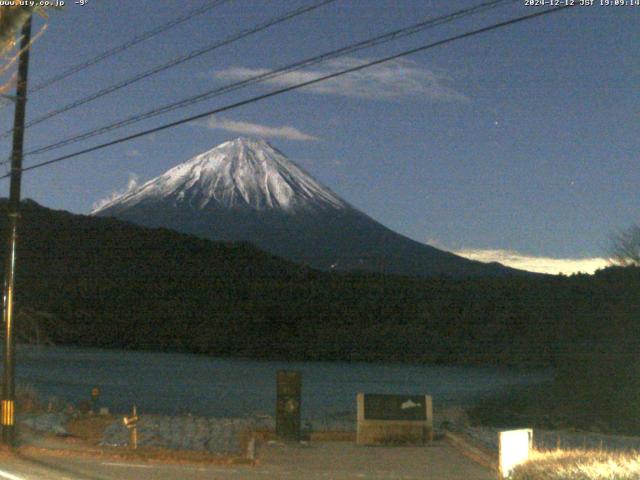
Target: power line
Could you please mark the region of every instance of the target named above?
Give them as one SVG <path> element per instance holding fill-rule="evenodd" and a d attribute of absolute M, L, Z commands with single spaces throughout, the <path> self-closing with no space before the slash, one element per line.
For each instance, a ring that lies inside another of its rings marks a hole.
<path fill-rule="evenodd" d="M 278 24 L 303 14 L 309 12 L 337 0 L 322 0 L 313 4 L 301 7 L 269 20 L 250 29 L 247 29 L 205 47 L 180 56 L 164 64 L 160 65 L 122 81 L 102 89 L 94 93 L 59 108 L 51 111 L 27 123 L 24 128 L 27 128 L 36 125 L 56 116 L 126 87 L 131 85 L 137 82 L 169 69 L 207 53 Z M 12 134 L 12 130 L 0 133 L 0 139 L 5 138 Z"/>
<path fill-rule="evenodd" d="M 72 144 L 117 129 L 166 113 L 210 99 L 232 91 L 269 80 L 297 70 L 364 49 L 383 44 L 418 33 L 430 28 L 457 20 L 463 17 L 500 6 L 507 3 L 514 3 L 519 0 L 494 0 L 435 18 L 430 18 L 410 26 L 399 29 L 300 61 L 220 87 L 138 114 L 131 116 L 119 121 L 78 134 L 48 145 L 26 152 L 26 156 L 40 154 Z"/>
<path fill-rule="evenodd" d="M 212 110 L 127 136 L 69 154 L 23 168 L 22 172 L 32 170 L 63 161 L 88 153 L 103 149 L 114 145 L 126 142 L 212 115 L 233 109 L 325 81 L 344 75 L 400 58 L 421 52 L 459 40 L 491 31 L 511 25 L 567 9 L 573 5 L 566 5 L 519 17 L 518 17 L 432 43 L 411 49 L 373 61 L 300 83 Z M 0 179 L 8 178 L 5 174 Z"/>
<path fill-rule="evenodd" d="M 230 0 L 216 0 L 203 6 L 193 10 L 184 15 L 134 37 L 129 40 L 90 59 L 75 65 L 60 73 L 42 81 L 31 89 L 31 94 L 38 91 L 46 88 L 64 79 L 98 63 L 112 56 L 122 52 L 138 44 L 170 29 L 191 19 L 207 12 L 229 1 Z"/>

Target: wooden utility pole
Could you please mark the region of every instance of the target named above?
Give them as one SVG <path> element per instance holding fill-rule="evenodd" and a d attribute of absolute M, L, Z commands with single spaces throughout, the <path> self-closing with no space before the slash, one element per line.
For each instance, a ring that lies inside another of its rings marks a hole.
<path fill-rule="evenodd" d="M 15 353 L 14 322 L 14 295 L 18 221 L 20 214 L 20 197 L 23 149 L 25 118 L 27 95 L 27 83 L 30 45 L 31 37 L 31 17 L 29 17 L 23 26 L 21 33 L 20 51 L 18 69 L 11 163 L 10 196 L 8 206 L 8 225 L 9 237 L 5 268 L 4 301 L 3 315 L 5 330 L 3 358 L 3 383 L 1 409 L 2 443 L 11 446 L 15 443 Z"/>

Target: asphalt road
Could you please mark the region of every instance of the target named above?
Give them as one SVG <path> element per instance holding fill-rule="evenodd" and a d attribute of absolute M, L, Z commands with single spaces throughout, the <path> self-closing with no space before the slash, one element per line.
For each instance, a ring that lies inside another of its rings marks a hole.
<path fill-rule="evenodd" d="M 496 474 L 474 463 L 445 443 L 437 442 L 425 447 L 360 447 L 351 443 L 325 442 L 310 444 L 291 444 L 271 443 L 258 449 L 259 462 L 256 466 L 242 465 L 221 466 L 200 464 L 180 465 L 119 461 L 96 458 L 65 456 L 61 457 L 47 456 L 31 457 L 23 455 L 6 456 L 0 459 L 0 480 L 213 480 L 301 479 L 310 480 L 384 479 L 405 480 L 495 480 Z"/>

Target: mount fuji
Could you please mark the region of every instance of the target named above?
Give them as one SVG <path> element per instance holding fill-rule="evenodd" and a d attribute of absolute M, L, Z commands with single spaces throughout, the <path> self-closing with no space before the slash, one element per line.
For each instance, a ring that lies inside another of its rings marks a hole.
<path fill-rule="evenodd" d="M 320 269 L 359 270 L 421 276 L 445 275 L 458 278 L 523 273 L 495 263 L 487 264 L 469 260 L 412 240 L 392 231 L 350 205 L 329 189 L 321 184 L 266 141 L 246 138 L 240 138 L 224 143 L 173 168 L 158 177 L 115 198 L 93 211 L 92 215 L 113 217 L 148 227 L 163 227 L 218 241 L 246 241 L 276 255 Z"/>

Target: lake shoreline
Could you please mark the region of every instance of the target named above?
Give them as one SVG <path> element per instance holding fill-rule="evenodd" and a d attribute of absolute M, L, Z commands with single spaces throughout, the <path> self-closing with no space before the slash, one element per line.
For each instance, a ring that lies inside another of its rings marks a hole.
<path fill-rule="evenodd" d="M 100 392 L 99 404 L 119 412 L 129 412 L 135 403 L 141 413 L 164 415 L 188 415 L 220 417 L 244 417 L 256 414 L 275 416 L 276 374 L 279 370 L 296 370 L 302 374 L 302 417 L 311 419 L 339 417 L 345 414 L 355 415 L 357 393 L 432 395 L 435 406 L 471 405 L 481 398 L 485 398 L 523 386 L 548 381 L 554 373 L 548 369 L 445 365 L 410 365 L 402 363 L 330 362 L 277 362 L 261 360 L 240 360 L 185 354 L 60 347 L 38 347 L 21 345 L 17 350 L 17 384 L 32 387 L 46 403 L 51 396 L 76 405 L 81 400 L 89 401 L 92 389 L 97 387 Z"/>

